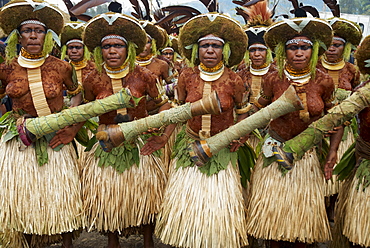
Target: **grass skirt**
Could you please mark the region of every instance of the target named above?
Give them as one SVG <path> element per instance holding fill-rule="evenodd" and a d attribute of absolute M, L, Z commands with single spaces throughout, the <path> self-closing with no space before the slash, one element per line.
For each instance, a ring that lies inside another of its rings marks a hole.
<path fill-rule="evenodd" d="M 259 138 L 252 134 L 251 134 L 247 141 L 248 144 L 255 150 L 256 150 L 256 148 L 261 141 Z"/>
<path fill-rule="evenodd" d="M 171 161 L 171 159 L 173 148 L 174 147 L 177 135 L 182 129 L 183 125 L 180 123 L 178 124 L 177 124 L 164 148 L 162 150 L 162 160 L 164 165 L 164 167 L 165 165 L 167 176 L 169 172 L 169 168 Z"/>
<path fill-rule="evenodd" d="M 237 247 L 244 246 L 248 244 L 246 232 L 245 211 L 241 190 L 240 177 L 237 169 L 229 163 L 227 169 L 211 176 L 201 173 L 197 167 L 180 168 L 177 170 L 171 170 L 168 183 L 165 191 L 162 208 L 157 218 L 155 233 L 165 244 L 169 244 L 178 247 L 189 247 L 193 248 L 206 247 L 218 247 L 222 248 L 227 247 Z M 176 158 L 171 162 L 171 167 L 176 167 Z"/>
<path fill-rule="evenodd" d="M 248 205 L 247 232 L 256 238 L 279 241 L 277 240 L 293 242 L 298 241 L 306 243 L 323 242 L 331 239 L 330 227 L 326 215 L 322 181 L 324 177 L 315 151 L 312 149 L 306 153 L 300 161 L 296 162 L 293 169 L 283 177 L 276 161 L 263 169 L 263 163 L 262 156 L 260 156 L 252 173 L 250 190 L 250 197 Z"/>
<path fill-rule="evenodd" d="M 118 232 L 120 235 L 124 229 L 153 223 L 156 215 L 159 211 L 166 180 L 166 176 L 161 159 L 154 156 L 140 156 L 140 166 L 133 165 L 122 173 L 118 173 L 112 166 L 102 167 L 98 166 L 98 158 L 95 158 L 94 152 L 100 144 L 96 144 L 86 155 L 85 165 L 82 175 L 82 185 L 84 205 L 84 209 L 86 213 L 86 220 L 88 231 L 95 229 L 101 232 Z"/>
<path fill-rule="evenodd" d="M 338 201 L 336 208 L 335 230 L 334 241 L 334 247 L 347 247 L 342 245 L 344 242 L 340 234 L 344 234 L 352 243 L 366 247 L 370 247 L 370 187 L 367 187 L 364 191 L 362 183 L 358 189 L 357 188 L 359 181 L 354 172 L 349 178 L 345 180 L 339 192 Z"/>
<path fill-rule="evenodd" d="M 16 239 L 13 235 L 22 236 L 16 232 L 37 235 L 46 235 L 47 237 L 40 236 L 41 239 L 46 240 L 50 243 L 54 238 L 50 236 L 56 236 L 55 241 L 61 238 L 59 234 L 80 229 L 83 225 L 81 191 L 75 151 L 72 145 L 67 145 L 57 152 L 48 147 L 47 150 L 49 158 L 49 162 L 42 166 L 38 165 L 34 148 L 28 147 L 21 151 L 19 149 L 19 142 L 14 138 L 6 143 L 0 143 L 0 160 L 1 162 L 0 171 L 0 218 L 1 224 L 0 231 L 6 235 L 2 236 Z M 6 243 L 11 241 L 2 239 Z"/>
<path fill-rule="evenodd" d="M 341 182 L 337 180 L 337 175 L 333 175 L 331 180 L 325 180 L 324 178 L 324 195 L 326 196 L 330 196 L 336 194 L 338 194 L 340 186 L 341 186 Z M 354 135 L 353 134 L 352 129 L 349 128 L 349 129 L 346 140 L 340 142 L 337 153 L 337 161 L 339 162 L 343 155 L 347 150 L 355 141 Z"/>

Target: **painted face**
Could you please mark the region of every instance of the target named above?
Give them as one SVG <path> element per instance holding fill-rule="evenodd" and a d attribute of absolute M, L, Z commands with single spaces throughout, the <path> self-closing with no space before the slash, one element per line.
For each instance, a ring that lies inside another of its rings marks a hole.
<path fill-rule="evenodd" d="M 82 44 L 78 42 L 72 42 L 67 45 L 67 54 L 70 60 L 74 62 L 77 62 L 82 60 L 84 55 L 84 49 L 83 44 Z"/>
<path fill-rule="evenodd" d="M 221 41 L 209 39 L 210 40 L 206 39 L 199 42 L 199 58 L 200 62 L 204 64 L 206 67 L 211 68 L 216 66 L 223 58 L 223 53 L 222 55 L 223 49 L 223 44 Z M 207 35 L 204 37 L 215 37 L 214 35 L 210 34 L 211 35 Z"/>
<path fill-rule="evenodd" d="M 162 55 L 171 61 L 173 60 L 174 55 L 174 51 L 170 49 L 163 49 L 161 53 Z"/>
<path fill-rule="evenodd" d="M 38 54 L 42 52 L 46 31 L 45 27 L 39 24 L 26 24 L 22 25 L 19 31 L 20 31 L 20 35 L 19 42 L 21 45 L 28 53 L 33 54 Z"/>
<path fill-rule="evenodd" d="M 143 58 L 149 55 L 150 53 L 151 55 L 151 51 L 152 41 L 149 37 L 147 40 L 147 42 L 144 48 L 144 51 L 142 52 L 137 56 L 142 57 L 143 57 Z"/>
<path fill-rule="evenodd" d="M 305 68 L 309 65 L 312 53 L 312 45 L 303 41 L 299 41 L 298 43 L 293 43 L 286 46 L 286 55 L 287 63 L 290 64 L 293 69 L 297 70 L 301 70 Z M 310 40 L 306 37 L 302 36 L 298 36 L 293 39 L 301 39 Z"/>
<path fill-rule="evenodd" d="M 344 47 L 345 43 L 339 40 L 334 40 L 334 38 L 331 45 L 325 53 L 327 58 L 327 61 L 332 63 L 336 62 L 342 58 L 343 56 Z"/>
<path fill-rule="evenodd" d="M 107 39 L 103 41 L 101 45 L 102 49 L 102 53 L 103 59 L 107 66 L 113 68 L 117 68 L 123 65 L 127 57 L 127 47 L 125 42 L 119 39 L 115 38 L 110 38 L 112 39 Z"/>
<path fill-rule="evenodd" d="M 255 47 L 253 47 L 249 49 L 249 55 L 252 65 L 257 66 L 262 66 L 266 61 L 267 49 Z"/>

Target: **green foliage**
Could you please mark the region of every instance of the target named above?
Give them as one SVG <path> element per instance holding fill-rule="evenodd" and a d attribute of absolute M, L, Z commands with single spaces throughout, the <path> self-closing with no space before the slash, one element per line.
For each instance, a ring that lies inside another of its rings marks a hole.
<path fill-rule="evenodd" d="M 93 51 L 93 55 L 96 67 L 99 73 L 103 72 L 102 71 L 102 66 L 103 62 L 102 51 L 100 46 L 96 47 L 95 47 Z"/>
<path fill-rule="evenodd" d="M 252 147 L 251 148 L 248 144 L 244 144 L 246 145 L 240 147 L 237 152 L 238 156 L 238 161 L 239 169 L 241 177 L 241 183 L 244 188 L 246 188 L 247 184 L 250 180 L 251 173 L 256 161 L 257 157 L 255 152 Z"/>
<path fill-rule="evenodd" d="M 359 189 L 361 184 L 363 185 L 363 190 L 365 190 L 370 184 L 370 160 L 366 159 L 362 159 L 356 172 L 356 176 L 359 180 L 357 187 L 357 189 Z"/>
<path fill-rule="evenodd" d="M 51 53 L 53 49 L 54 43 L 53 35 L 52 32 L 47 32 L 45 36 L 43 47 L 43 51 L 42 51 L 44 56 L 45 56 Z"/>
<path fill-rule="evenodd" d="M 345 61 L 349 61 L 351 53 L 353 46 L 350 42 L 347 42 L 345 45 L 343 52 L 343 58 Z"/>
<path fill-rule="evenodd" d="M 226 169 L 230 161 L 234 167 L 237 163 L 238 154 L 235 152 L 231 153 L 228 148 L 224 148 L 216 154 L 203 166 L 198 168 L 200 171 L 208 176 L 216 174 L 220 171 Z M 183 129 L 177 136 L 172 156 L 173 158 L 176 157 L 178 158 L 176 168 L 177 169 L 181 167 L 183 168 L 195 166 L 191 160 L 188 148 L 189 146 L 194 140 L 187 136 Z"/>
<path fill-rule="evenodd" d="M 341 0 L 340 3 L 341 14 L 342 13 L 352 14 L 365 15 L 370 15 L 370 2 L 367 0 Z"/>
<path fill-rule="evenodd" d="M 314 41 L 310 62 L 310 65 L 311 77 L 315 79 L 316 67 L 318 60 L 319 55 L 320 43 L 319 41 Z"/>
<path fill-rule="evenodd" d="M 231 54 L 230 43 L 231 42 L 226 42 L 223 47 L 223 59 L 226 66 L 230 65 L 229 64 L 229 59 Z"/>
<path fill-rule="evenodd" d="M 64 44 L 61 49 L 61 60 L 64 60 L 66 56 L 67 48 L 66 44 L 65 46 Z"/>
<path fill-rule="evenodd" d="M 336 166 L 333 171 L 333 174 L 338 175 L 338 180 L 343 180 L 347 178 L 355 167 L 356 163 L 355 150 L 355 141 L 347 150 L 343 155 L 340 161 Z"/>
<path fill-rule="evenodd" d="M 326 160 L 330 147 L 329 143 L 327 139 L 323 138 L 320 143 L 316 146 L 316 151 L 320 164 L 323 165 L 326 163 Z"/>
<path fill-rule="evenodd" d="M 5 135 L 3 141 L 4 142 L 6 142 L 12 139 L 13 137 L 18 136 L 18 132 L 16 126 L 16 119 L 14 116 L 14 112 L 11 111 L 7 112 L 0 118 L 0 139 L 5 132 Z"/>
<path fill-rule="evenodd" d="M 131 144 L 125 141 L 122 146 L 114 148 L 109 152 L 104 152 L 100 146 L 96 149 L 95 153 L 95 157 L 99 159 L 98 166 L 103 167 L 112 166 L 117 172 L 121 173 L 128 169 L 134 165 L 139 166 L 140 162 L 140 157 L 139 157 L 141 145 L 139 147 L 135 144 Z M 145 140 L 151 136 L 151 134 L 147 134 L 139 136 L 144 140 Z M 162 152 L 159 150 L 155 152 L 152 154 L 160 158 Z"/>
<path fill-rule="evenodd" d="M 133 71 L 135 67 L 136 53 L 136 45 L 132 42 L 129 41 L 128 44 L 128 53 L 126 61 L 128 61 L 129 65 L 130 71 Z"/>
<path fill-rule="evenodd" d="M 157 49 L 156 40 L 154 39 L 152 39 L 151 48 L 151 53 L 155 55 L 158 55 L 159 53 L 159 51 Z"/>
<path fill-rule="evenodd" d="M 6 62 L 9 63 L 11 62 L 13 58 L 17 56 L 17 47 L 19 35 L 19 33 L 17 29 L 13 31 L 12 31 L 8 38 L 7 37 L 6 43 L 7 45 L 5 49 L 6 55 Z"/>
<path fill-rule="evenodd" d="M 283 74 L 284 67 L 286 56 L 285 48 L 285 44 L 282 42 L 280 42 L 276 47 L 275 49 L 276 61 L 280 78 L 282 78 Z"/>
<path fill-rule="evenodd" d="M 83 48 L 84 46 L 83 50 L 84 48 L 84 58 L 83 59 L 87 61 L 87 60 L 91 60 L 91 54 L 87 47 L 84 45 Z"/>
<path fill-rule="evenodd" d="M 48 153 L 47 151 L 48 143 L 45 137 L 41 137 L 41 138 L 35 141 L 34 145 L 37 161 L 39 165 L 40 166 L 41 166 L 45 165 L 48 161 Z"/>
<path fill-rule="evenodd" d="M 190 67 L 194 67 L 195 65 L 195 63 L 198 58 L 198 44 L 193 44 L 192 49 L 190 64 Z"/>

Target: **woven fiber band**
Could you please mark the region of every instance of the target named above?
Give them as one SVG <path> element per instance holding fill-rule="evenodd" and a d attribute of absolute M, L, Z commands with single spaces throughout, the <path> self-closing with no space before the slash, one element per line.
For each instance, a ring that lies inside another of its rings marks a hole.
<path fill-rule="evenodd" d="M 225 41 L 221 38 L 217 37 L 212 36 L 214 37 L 203 37 L 199 39 L 198 38 L 198 43 L 204 40 L 216 40 L 222 42 L 224 45 Z"/>
<path fill-rule="evenodd" d="M 101 43 L 102 42 L 108 39 L 119 39 L 123 41 L 127 44 L 127 40 L 123 37 L 118 35 L 108 35 L 104 37 L 101 39 Z"/>

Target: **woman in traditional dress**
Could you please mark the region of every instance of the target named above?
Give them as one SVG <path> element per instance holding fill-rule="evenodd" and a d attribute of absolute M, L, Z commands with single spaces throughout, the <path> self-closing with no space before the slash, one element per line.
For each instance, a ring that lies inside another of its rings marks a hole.
<path fill-rule="evenodd" d="M 178 134 L 174 151 L 175 159 L 173 159 L 160 213 L 157 218 L 155 234 L 165 243 L 178 247 L 238 247 L 247 245 L 245 214 L 239 172 L 236 163 L 237 155 L 234 151 L 240 146 L 241 140 L 232 143 L 232 148 L 225 148 L 212 158 L 210 162 L 203 167 L 199 168 L 192 163 L 186 147 L 191 140 L 201 140 L 216 134 L 234 124 L 234 109 L 236 105 L 243 109 L 242 103 L 243 85 L 241 78 L 228 68 L 239 63 L 242 59 L 246 50 L 247 38 L 240 25 L 230 18 L 220 14 L 213 13 L 200 15 L 191 19 L 182 27 L 179 39 L 181 53 L 196 67 L 185 68 L 178 79 L 178 99 L 180 103 L 197 101 L 216 90 L 220 99 L 223 112 L 219 115 L 206 115 L 190 119 L 182 131 Z M 237 119 L 243 119 L 240 115 Z M 150 153 L 149 149 L 146 153 Z"/>
<path fill-rule="evenodd" d="M 144 49 L 141 53 L 137 55 L 136 60 L 137 64 L 148 69 L 155 74 L 160 82 L 165 81 L 167 84 L 172 82 L 168 79 L 169 75 L 169 67 L 167 63 L 162 60 L 157 58 L 157 54 L 159 54 L 159 51 L 165 47 L 167 42 L 168 42 L 168 38 L 167 34 L 164 30 L 162 31 L 160 27 L 153 24 L 147 21 L 140 21 L 141 24 L 145 31 L 147 35 L 147 42 Z"/>
<path fill-rule="evenodd" d="M 272 49 L 276 51 L 277 69 L 268 75 L 263 83 L 259 99 L 254 106 L 261 108 L 276 100 L 290 85 L 294 85 L 298 95 L 304 104 L 304 109 L 290 113 L 273 120 L 269 126 L 269 134 L 264 143 L 261 154 L 252 173 L 250 198 L 247 207 L 248 211 L 247 226 L 248 234 L 261 239 L 270 240 L 271 247 L 283 247 L 282 241 L 294 242 L 295 247 L 306 247 L 306 243 L 323 242 L 331 239 L 331 235 L 328 221 L 326 217 L 322 181 L 324 177 L 315 149 L 308 151 L 301 160 L 296 163 L 294 167 L 289 170 L 279 165 L 273 155 L 273 148 L 294 137 L 307 128 L 310 123 L 321 117 L 324 112 L 330 108 L 334 89 L 333 81 L 329 76 L 316 68 L 318 56 L 324 52 L 322 44 L 330 45 L 332 40 L 332 29 L 326 21 L 313 18 L 296 18 L 275 23 L 268 28 L 265 35 L 266 44 Z M 325 167 L 332 167 L 336 161 L 327 161 Z M 329 152 L 336 152 L 335 142 L 333 137 L 332 148 Z"/>
<path fill-rule="evenodd" d="M 243 63 L 238 67 L 237 74 L 242 78 L 248 93 L 243 96 L 243 101 L 247 101 L 252 104 L 258 99 L 263 79 L 270 70 L 274 69 L 272 54 L 271 50 L 267 47 L 263 37 L 268 26 L 272 24 L 271 13 L 267 5 L 267 1 L 260 1 L 245 10 L 249 17 L 247 25 L 246 33 L 248 37 L 248 52 L 247 52 Z M 259 137 L 252 135 L 248 138 L 248 142 L 253 149 L 255 149 L 262 138 L 260 133 L 256 129 L 256 133 Z"/>
<path fill-rule="evenodd" d="M 343 248 L 349 246 L 347 241 L 339 238 L 343 235 L 350 241 L 351 247 L 370 247 L 370 195 L 369 181 L 370 181 L 370 119 L 370 108 L 368 107 L 359 113 L 358 117 L 359 123 L 359 136 L 356 141 L 355 150 L 356 159 L 345 166 L 349 167 L 353 166 L 353 169 L 344 181 L 342 186 L 339 190 L 338 200 L 335 212 L 335 229 L 333 245 L 331 247 Z M 362 42 L 355 54 L 355 58 L 361 74 L 369 78 L 370 72 L 370 68 L 369 64 L 370 58 L 370 36 L 367 36 Z M 370 81 L 368 80 L 362 84 L 368 84 Z"/>
<path fill-rule="evenodd" d="M 158 155 L 144 156 L 139 154 L 140 148 L 149 135 L 138 136 L 134 143 L 125 142 L 123 146 L 115 148 L 109 153 L 104 152 L 98 144 L 86 155 L 82 175 L 83 198 L 86 211 L 86 223 L 89 231 L 94 230 L 108 234 L 108 248 L 120 247 L 118 234 L 129 234 L 132 230 L 127 233 L 127 229 L 133 227 L 142 227 L 144 231 L 144 247 L 153 247 L 152 233 L 155 216 L 159 209 L 166 180 L 165 170 L 162 162 Z M 135 65 L 136 54 L 142 51 L 147 41 L 147 36 L 138 21 L 134 18 L 116 13 L 107 13 L 95 17 L 86 25 L 84 37 L 84 44 L 93 52 L 97 70 L 91 73 L 85 81 L 84 86 L 85 100 L 90 101 L 103 98 L 124 88 L 128 88 L 136 98 L 142 98 L 136 107 L 131 109 L 122 109 L 99 116 L 100 129 L 104 129 L 105 125 L 117 123 L 115 117 L 118 113 L 128 121 L 149 116 L 146 108 L 147 96 L 151 97 L 156 104 L 163 102 L 156 86 L 157 81 L 155 75 L 145 68 Z M 157 137 L 167 143 L 172 130 L 164 130 Z"/>
<path fill-rule="evenodd" d="M 68 59 L 69 63 L 73 65 L 75 69 L 76 73 L 77 80 L 83 85 L 84 80 L 89 74 L 89 73 L 95 69 L 95 65 L 91 58 L 91 54 L 87 48 L 84 44 L 82 40 L 82 35 L 85 25 L 84 23 L 78 22 L 68 22 L 64 27 L 61 34 L 61 42 L 62 46 L 61 53 L 61 60 Z"/>
<path fill-rule="evenodd" d="M 70 126 L 50 135 L 46 135 L 37 141 L 33 146 L 25 147 L 18 141 L 15 129 L 15 120 L 25 113 L 34 117 L 46 115 L 63 110 L 63 92 L 64 86 L 71 97 L 71 105 L 76 107 L 81 101 L 80 93 L 81 88 L 77 81 L 72 80 L 73 69 L 69 63 L 48 55 L 51 51 L 54 43 L 63 27 L 63 16 L 59 10 L 45 2 L 39 1 L 32 1 L 14 0 L 5 5 L 0 12 L 1 27 L 6 33 L 10 34 L 7 41 L 7 62 L 0 65 L 1 93 L 5 92 L 13 100 L 13 110 L 5 121 L 7 125 L 7 132 L 3 134 L 0 149 L 0 168 L 1 181 L 0 192 L 1 204 L 0 209 L 1 231 L 5 235 L 3 243 L 13 247 L 27 247 L 40 246 L 44 242 L 51 242 L 63 235 L 63 248 L 72 247 L 72 231 L 82 228 L 82 206 L 81 191 L 75 152 L 70 144 L 78 130 L 75 126 Z M 16 58 L 16 47 L 18 40 L 22 47 L 20 54 Z M 10 239 L 16 235 L 22 239 Z M 27 242 L 22 241 L 24 236 Z"/>
<path fill-rule="evenodd" d="M 61 52 L 61 59 L 63 60 L 67 59 L 74 68 L 76 73 L 75 75 L 79 83 L 83 86 L 85 80 L 88 75 L 95 69 L 95 65 L 91 58 L 91 54 L 87 48 L 84 44 L 82 40 L 82 34 L 85 26 L 84 23 L 78 22 L 70 22 L 65 24 L 65 25 L 60 36 L 62 45 Z M 85 147 L 87 144 L 89 136 L 91 136 L 91 133 L 85 129 L 80 129 L 79 134 L 75 136 L 78 143 L 76 143 L 79 162 L 81 168 L 83 159 Z M 84 124 L 80 123 L 75 125 L 79 128 Z"/>
<path fill-rule="evenodd" d="M 334 35 L 332 43 L 322 57 L 318 64 L 318 68 L 328 73 L 333 79 L 335 86 L 335 92 L 336 98 L 334 101 L 335 104 L 342 102 L 354 89 L 359 83 L 360 74 L 354 65 L 348 62 L 352 49 L 360 43 L 362 36 L 361 28 L 355 23 L 345 19 L 336 17 L 328 19 L 334 31 Z M 334 208 L 339 188 L 339 183 L 334 175 L 332 180 L 326 180 L 325 191 L 325 196 L 329 198 L 327 209 L 329 220 L 334 221 Z M 358 130 L 352 130 L 351 122 L 347 122 L 344 127 L 342 140 L 338 148 L 337 156 L 339 160 L 344 153 L 354 141 L 354 134 Z"/>

